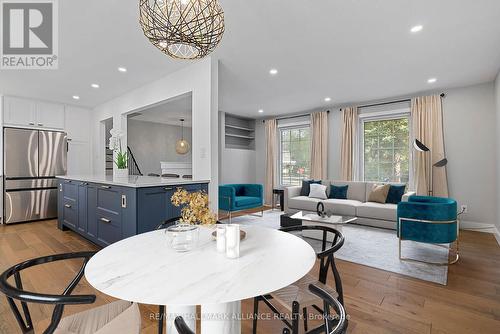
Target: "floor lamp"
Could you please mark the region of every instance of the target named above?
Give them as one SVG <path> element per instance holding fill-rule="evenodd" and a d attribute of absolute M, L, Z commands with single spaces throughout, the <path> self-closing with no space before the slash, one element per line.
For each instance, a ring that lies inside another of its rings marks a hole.
<path fill-rule="evenodd" d="M 433 196 L 433 167 L 441 168 L 447 165 L 448 161 L 445 157 L 432 165 L 432 157 L 431 150 L 425 145 L 420 141 L 416 138 L 413 144 L 414 144 L 415 151 L 416 150 L 420 152 L 427 153 L 431 156 L 428 160 L 429 161 L 429 165 L 428 169 L 429 177 L 427 178 L 428 182 L 428 194 L 429 196 Z"/>

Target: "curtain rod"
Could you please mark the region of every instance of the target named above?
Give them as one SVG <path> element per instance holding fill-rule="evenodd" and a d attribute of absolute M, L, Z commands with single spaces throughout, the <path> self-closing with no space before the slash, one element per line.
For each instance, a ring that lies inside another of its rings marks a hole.
<path fill-rule="evenodd" d="M 302 117 L 309 116 L 312 114 L 310 113 L 304 113 L 306 114 L 292 115 L 294 116 L 282 117 L 276 118 L 276 120 L 279 120 L 290 119 Z M 328 113 L 330 113 L 330 110 L 325 111 Z M 264 123 L 265 121 L 266 120 L 261 121 Z"/>
<path fill-rule="evenodd" d="M 366 105 L 358 106 L 358 108 L 365 108 L 379 106 L 391 104 L 398 103 L 406 102 L 410 102 L 411 100 L 409 97 L 408 99 L 398 100 L 394 101 L 386 102 L 379 103 Z M 445 93 L 441 93 L 439 97 L 443 98 L 447 95 Z M 342 107 L 338 110 L 342 111 Z"/>

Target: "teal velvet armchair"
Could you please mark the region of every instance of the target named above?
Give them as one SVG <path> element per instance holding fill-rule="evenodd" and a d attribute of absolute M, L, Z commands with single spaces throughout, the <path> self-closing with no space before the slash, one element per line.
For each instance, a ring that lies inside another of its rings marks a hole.
<path fill-rule="evenodd" d="M 263 215 L 263 186 L 260 184 L 227 184 L 219 186 L 219 209 L 228 212 L 230 223 L 232 218 L 232 213 L 234 212 L 256 208 L 261 208 L 261 212 Z"/>
<path fill-rule="evenodd" d="M 446 265 L 456 263 L 459 257 L 458 248 L 459 223 L 457 217 L 457 203 L 454 199 L 447 198 L 424 196 L 410 196 L 407 202 L 400 202 L 397 209 L 398 223 L 398 227 L 397 231 L 399 239 L 399 257 L 403 260 L 412 260 L 422 262 L 442 265 Z M 413 259 L 403 258 L 401 254 L 402 240 L 410 240 L 423 243 L 437 244 L 437 246 L 448 247 L 442 244 L 450 244 L 450 255 L 449 260 L 445 263 L 430 262 Z"/>

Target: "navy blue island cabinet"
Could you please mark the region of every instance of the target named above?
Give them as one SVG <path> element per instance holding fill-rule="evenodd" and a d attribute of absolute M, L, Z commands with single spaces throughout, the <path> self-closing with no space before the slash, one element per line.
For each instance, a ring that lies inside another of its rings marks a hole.
<path fill-rule="evenodd" d="M 110 178 L 74 178 L 66 177 L 58 179 L 58 227 L 63 230 L 70 229 L 93 242 L 103 247 L 128 237 L 153 230 L 165 220 L 180 216 L 181 208 L 171 205 L 171 197 L 178 188 L 183 188 L 189 191 L 196 191 L 203 190 L 208 193 L 208 181 L 170 181 L 157 178 L 132 176 L 130 182 L 118 182 L 105 181 Z"/>

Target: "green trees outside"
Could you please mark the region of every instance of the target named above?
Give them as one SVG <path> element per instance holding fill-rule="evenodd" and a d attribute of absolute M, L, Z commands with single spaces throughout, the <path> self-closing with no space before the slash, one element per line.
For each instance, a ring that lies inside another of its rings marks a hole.
<path fill-rule="evenodd" d="M 302 179 L 309 178 L 310 172 L 311 140 L 310 126 L 305 126 L 307 127 L 285 128 L 280 130 L 280 165 L 281 171 L 280 175 L 281 179 L 281 184 L 286 185 L 300 185 Z"/>
<path fill-rule="evenodd" d="M 409 163 L 410 159 L 409 144 L 409 118 L 398 118 L 394 119 L 365 121 L 362 128 L 364 149 L 363 155 L 364 163 L 364 180 L 378 182 L 396 182 L 405 183 L 409 182 Z M 304 127 L 284 128 L 280 129 L 280 180 L 282 185 L 300 185 L 302 180 L 310 177 L 311 133 L 309 125 Z"/>
<path fill-rule="evenodd" d="M 363 130 L 364 132 L 364 181 L 389 182 L 396 182 L 407 183 L 409 180 L 409 122 L 408 118 L 401 118 L 385 120 L 365 121 Z"/>

